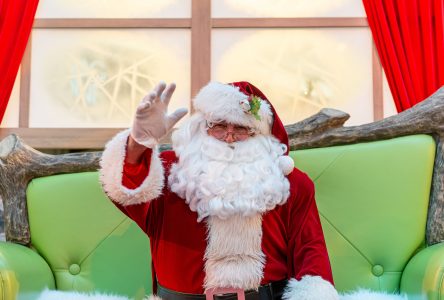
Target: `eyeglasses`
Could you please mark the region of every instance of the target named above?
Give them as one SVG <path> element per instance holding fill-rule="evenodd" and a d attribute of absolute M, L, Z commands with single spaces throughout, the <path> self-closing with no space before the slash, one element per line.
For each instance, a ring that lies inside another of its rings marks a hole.
<path fill-rule="evenodd" d="M 225 140 L 230 133 L 235 141 L 241 141 L 247 139 L 247 138 L 255 135 L 255 131 L 248 127 L 237 125 L 225 123 L 224 122 L 220 123 L 207 122 L 207 129 L 208 133 L 214 137 L 219 140 Z"/>

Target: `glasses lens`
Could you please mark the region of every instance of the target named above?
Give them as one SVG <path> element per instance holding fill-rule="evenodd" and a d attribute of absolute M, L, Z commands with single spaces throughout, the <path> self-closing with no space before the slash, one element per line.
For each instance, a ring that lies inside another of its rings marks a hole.
<path fill-rule="evenodd" d="M 235 126 L 233 130 L 234 134 L 239 135 L 248 135 L 250 131 L 249 128 L 240 126 Z"/>
<path fill-rule="evenodd" d="M 210 128 L 212 133 L 214 136 L 215 137 L 219 139 L 224 138 L 226 135 L 228 130 L 226 125 L 224 124 L 216 124 L 212 127 Z"/>
<path fill-rule="evenodd" d="M 225 139 L 228 134 L 229 130 L 229 126 L 225 123 L 211 123 L 213 124 L 209 125 L 209 129 L 214 137 L 218 139 Z M 230 132 L 233 136 L 234 139 L 239 140 L 243 140 L 250 136 L 251 136 L 251 129 L 247 127 L 241 126 L 234 126 L 232 130 Z"/>

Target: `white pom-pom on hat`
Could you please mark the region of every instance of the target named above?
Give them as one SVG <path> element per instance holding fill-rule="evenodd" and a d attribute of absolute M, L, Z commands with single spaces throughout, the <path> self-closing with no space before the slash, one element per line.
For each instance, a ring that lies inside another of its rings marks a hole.
<path fill-rule="evenodd" d="M 290 156 L 286 155 L 283 155 L 278 158 L 279 160 L 279 166 L 285 175 L 287 175 L 291 173 L 293 171 L 294 167 L 294 162 L 292 158 Z"/>

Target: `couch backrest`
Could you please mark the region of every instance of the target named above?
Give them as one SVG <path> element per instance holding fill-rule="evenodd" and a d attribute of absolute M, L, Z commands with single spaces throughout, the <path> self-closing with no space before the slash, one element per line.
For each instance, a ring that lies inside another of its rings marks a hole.
<path fill-rule="evenodd" d="M 151 293 L 151 262 L 149 248 L 149 241 L 145 234 L 107 199 L 100 186 L 97 172 L 90 172 L 51 176 L 35 179 L 28 185 L 27 198 L 32 245 L 48 263 L 54 274 L 58 290 L 98 291 L 135 297 L 140 299 L 143 295 Z"/>
<path fill-rule="evenodd" d="M 435 143 L 431 136 L 424 135 L 416 135 L 375 142 L 290 152 L 297 166 L 311 177 L 316 186 L 316 198 L 331 261 L 336 287 L 342 291 L 354 289 L 359 286 L 377 290 L 394 291 L 399 289 L 401 273 L 411 256 L 424 245 L 427 213 L 435 153 Z"/>
<path fill-rule="evenodd" d="M 396 291 L 399 287 L 401 273 L 409 259 L 424 243 L 425 228 L 435 150 L 434 140 L 430 136 L 417 135 L 376 142 L 297 151 L 291 152 L 297 166 L 308 174 L 315 182 L 317 201 L 332 265 L 336 287 L 342 291 L 354 289 L 358 286 L 379 290 Z M 128 219 L 106 198 L 101 189 L 96 172 L 50 176 L 33 180 L 28 187 L 27 195 L 32 244 L 46 260 L 53 271 L 58 289 L 63 290 L 100 291 L 137 296 L 151 292 L 151 277 L 148 239 L 136 225 Z"/>

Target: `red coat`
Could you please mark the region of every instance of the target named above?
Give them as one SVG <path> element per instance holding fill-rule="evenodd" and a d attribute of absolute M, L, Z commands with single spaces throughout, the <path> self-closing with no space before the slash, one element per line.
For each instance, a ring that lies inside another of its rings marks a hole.
<path fill-rule="evenodd" d="M 145 203 L 125 206 L 115 203 L 125 214 L 135 221 L 150 238 L 154 272 L 158 281 L 162 286 L 179 292 L 190 293 L 204 293 L 203 284 L 205 276 L 203 259 L 206 248 L 206 226 L 205 221 L 197 223 L 197 213 L 191 211 L 185 201 L 168 189 L 167 178 L 171 165 L 178 160 L 173 151 L 167 151 L 160 154 L 165 172 L 165 186 L 161 196 Z M 264 215 L 262 224 L 263 228 L 262 250 L 266 257 L 266 262 L 264 270 L 263 284 L 287 278 L 295 278 L 299 280 L 303 275 L 317 275 L 333 284 L 332 274 L 314 195 L 314 184 L 306 174 L 295 168 L 287 177 L 290 183 L 290 195 L 286 204 L 277 207 Z M 147 150 L 140 164 L 133 165 L 125 162 L 122 184 L 131 189 L 137 188 L 147 176 L 151 157 L 151 150 Z M 155 281 L 153 282 L 154 291 L 156 289 Z"/>

